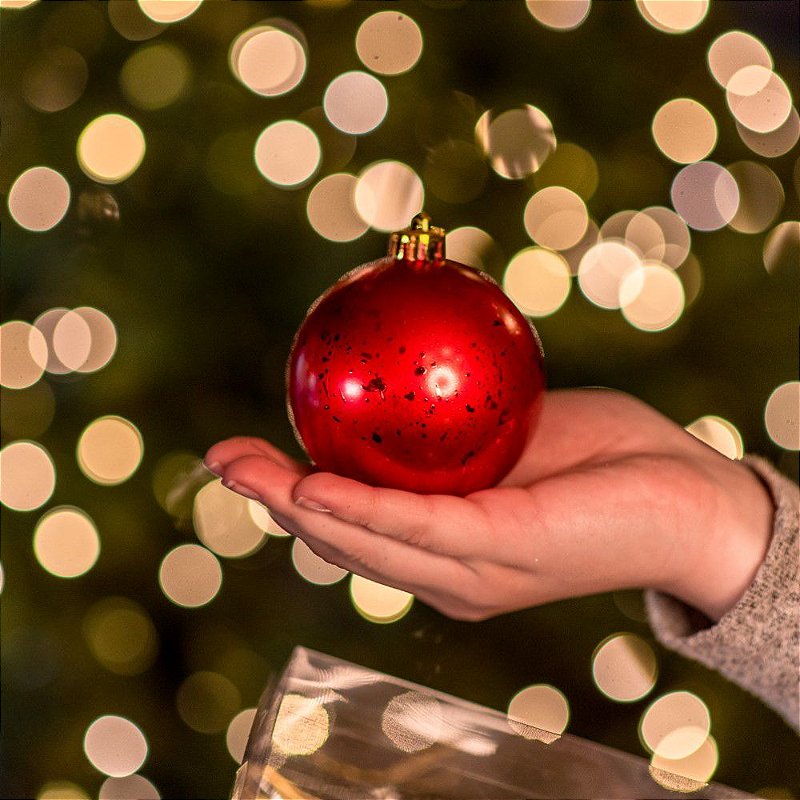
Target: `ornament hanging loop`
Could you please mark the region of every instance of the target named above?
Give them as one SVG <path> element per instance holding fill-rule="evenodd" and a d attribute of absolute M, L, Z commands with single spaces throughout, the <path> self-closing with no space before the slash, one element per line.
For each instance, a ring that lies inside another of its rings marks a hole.
<path fill-rule="evenodd" d="M 426 262 L 441 263 L 445 258 L 445 229 L 431 225 L 431 217 L 423 211 L 416 215 L 408 228 L 392 233 L 389 240 L 388 257 L 400 261 L 415 263 Z"/>

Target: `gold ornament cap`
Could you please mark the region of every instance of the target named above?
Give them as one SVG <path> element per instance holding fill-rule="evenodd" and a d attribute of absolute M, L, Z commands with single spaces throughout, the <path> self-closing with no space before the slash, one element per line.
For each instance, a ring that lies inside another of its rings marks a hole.
<path fill-rule="evenodd" d="M 445 260 L 445 229 L 431 225 L 431 218 L 426 212 L 421 212 L 413 218 L 409 227 L 403 230 L 392 233 L 389 241 L 388 256 L 399 261 L 415 262 L 426 261 L 437 262 Z"/>

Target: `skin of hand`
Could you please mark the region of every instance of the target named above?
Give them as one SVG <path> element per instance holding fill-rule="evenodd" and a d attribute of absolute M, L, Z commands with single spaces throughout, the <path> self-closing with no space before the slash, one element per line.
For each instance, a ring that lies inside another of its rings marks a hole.
<path fill-rule="evenodd" d="M 647 405 L 628 395 L 603 388 L 547 392 L 540 421 L 529 437 L 519 462 L 498 486 L 463 497 L 418 494 L 387 488 L 377 488 L 331 473 L 313 471 L 260 438 L 237 437 L 213 445 L 204 462 L 230 489 L 264 504 L 279 525 L 302 540 L 322 559 L 373 580 L 407 591 L 451 618 L 476 620 L 561 599 L 627 588 L 652 588 L 675 596 L 716 622 L 734 605 L 751 583 L 768 550 L 774 507 L 766 488 L 749 468 L 718 453 Z"/>

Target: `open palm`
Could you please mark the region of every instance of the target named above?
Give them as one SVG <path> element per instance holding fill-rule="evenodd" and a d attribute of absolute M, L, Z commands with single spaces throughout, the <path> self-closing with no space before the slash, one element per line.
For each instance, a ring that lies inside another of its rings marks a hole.
<path fill-rule="evenodd" d="M 303 540 L 323 559 L 366 577 L 408 591 L 451 617 L 475 620 L 563 598 L 629 587 L 651 587 L 673 594 L 716 619 L 731 607 L 749 584 L 766 550 L 772 507 L 765 490 L 748 468 L 717 453 L 645 404 L 627 395 L 602 388 L 547 392 L 540 420 L 515 467 L 498 486 L 463 497 L 419 494 L 370 486 L 330 473 L 312 471 L 263 440 L 240 436 L 217 444 L 206 454 L 206 464 L 233 490 L 262 502 L 280 525 Z"/>

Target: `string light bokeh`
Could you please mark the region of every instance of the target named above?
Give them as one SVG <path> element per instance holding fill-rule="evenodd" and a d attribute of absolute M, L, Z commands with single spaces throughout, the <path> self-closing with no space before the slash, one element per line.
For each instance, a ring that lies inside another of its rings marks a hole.
<path fill-rule="evenodd" d="M 636 592 L 584 598 L 472 624 L 447 620 L 413 597 L 328 564 L 281 528 L 262 505 L 233 494 L 203 468 L 199 458 L 214 441 L 237 434 L 261 435 L 300 457 L 285 414 L 284 369 L 292 337 L 311 301 L 350 268 L 383 255 L 386 237 L 424 207 L 447 231 L 448 256 L 490 273 L 541 332 L 551 386 L 607 385 L 638 395 L 730 459 L 761 453 L 797 480 L 800 420 L 796 288 L 800 273 L 800 131 L 796 3 L 773 0 L 493 0 L 401 0 L 390 7 L 348 0 L 238 1 L 204 0 L 87 0 L 81 3 L 1 0 L 5 156 L 0 166 L 4 303 L 0 331 L 2 685 L 5 739 L 0 762 L 8 795 L 50 800 L 228 796 L 261 692 L 297 643 L 503 710 L 515 734 L 552 741 L 565 731 L 646 757 L 654 782 L 683 792 L 717 779 L 765 797 L 800 797 L 800 772 L 782 756 L 796 745 L 792 734 L 758 702 L 718 676 L 657 646 Z M 447 740 L 434 700 L 409 692 L 384 709 L 382 730 L 398 750 L 414 754 Z M 280 708 L 274 739 L 282 758 L 314 755 L 336 724 L 322 705 L 289 693 Z"/>

